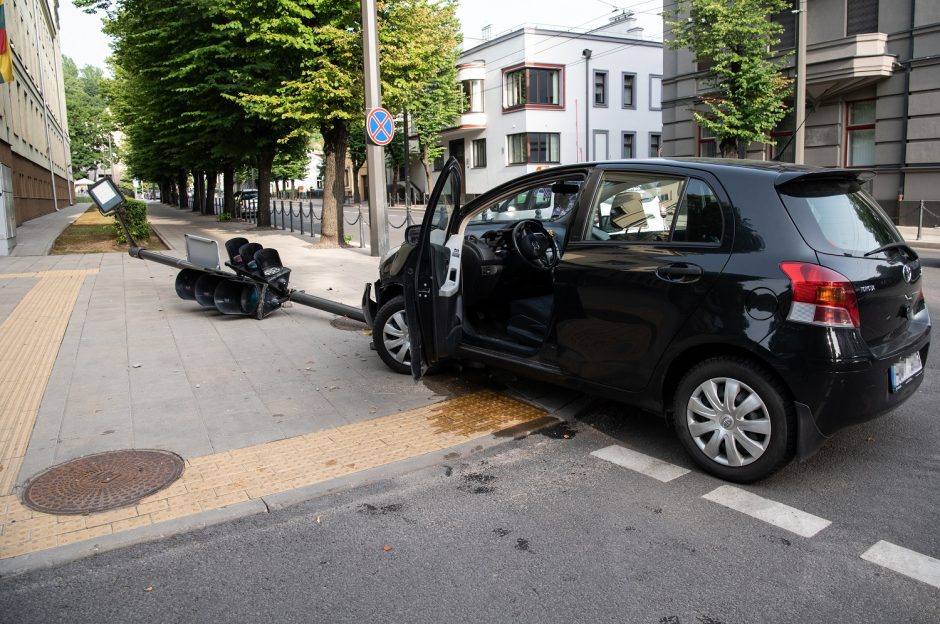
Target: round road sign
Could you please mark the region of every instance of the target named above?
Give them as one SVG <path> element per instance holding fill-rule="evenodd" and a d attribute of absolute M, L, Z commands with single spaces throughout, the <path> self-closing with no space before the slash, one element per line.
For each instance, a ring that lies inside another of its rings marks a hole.
<path fill-rule="evenodd" d="M 375 145 L 384 146 L 390 143 L 394 135 L 394 123 L 391 115 L 388 110 L 381 108 L 375 108 L 368 113 L 366 121 L 366 130 L 369 141 Z"/>

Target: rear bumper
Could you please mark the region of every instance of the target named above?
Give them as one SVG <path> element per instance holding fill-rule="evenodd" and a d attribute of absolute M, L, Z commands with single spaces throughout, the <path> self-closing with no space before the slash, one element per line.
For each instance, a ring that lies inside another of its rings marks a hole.
<path fill-rule="evenodd" d="M 824 439 L 840 429 L 876 418 L 897 408 L 913 395 L 923 381 L 925 369 L 895 391 L 891 390 L 890 369 L 904 357 L 919 351 L 925 368 L 930 344 L 929 334 L 900 354 L 872 361 L 860 366 L 856 364 L 850 371 L 832 363 L 809 363 L 800 374 L 800 382 L 791 385 L 795 400 L 805 408 L 801 419 L 801 438 L 807 422 L 813 422 L 816 432 L 823 437 L 821 442 L 816 435 L 809 436 L 821 445 Z M 807 450 L 812 445 L 807 437 Z M 813 416 L 807 419 L 807 411 Z"/>

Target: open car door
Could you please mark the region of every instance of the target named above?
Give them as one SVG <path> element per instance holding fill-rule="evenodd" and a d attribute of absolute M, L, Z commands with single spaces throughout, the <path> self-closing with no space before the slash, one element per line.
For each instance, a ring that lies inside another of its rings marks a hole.
<path fill-rule="evenodd" d="M 419 235 L 415 237 L 417 226 L 406 231 L 406 237 L 416 246 L 405 263 L 404 293 L 411 352 L 412 375 L 418 380 L 430 366 L 447 359 L 454 351 L 460 338 L 461 327 L 457 315 L 460 284 L 461 256 L 463 241 L 461 236 L 452 234 L 457 229 L 455 219 L 459 209 L 461 178 L 459 162 L 451 156 L 441 172 L 429 199 Z"/>

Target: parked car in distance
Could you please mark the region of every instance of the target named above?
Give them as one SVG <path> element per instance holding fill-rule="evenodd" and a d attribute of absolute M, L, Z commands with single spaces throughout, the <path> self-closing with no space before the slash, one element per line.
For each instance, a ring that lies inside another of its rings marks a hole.
<path fill-rule="evenodd" d="M 861 189 L 867 172 L 721 159 L 653 159 L 570 165 L 525 175 L 461 205 L 459 164 L 452 158 L 441 173 L 421 225 L 406 229 L 405 243 L 381 260 L 379 280 L 366 286 L 362 304 L 380 357 L 394 370 L 420 377 L 428 367 L 450 360 L 478 362 L 616 400 L 665 415 L 692 460 L 709 473 L 731 481 L 748 482 L 767 477 L 794 458 L 808 458 L 839 429 L 889 412 L 911 397 L 921 383 L 930 342 L 931 323 L 923 296 L 921 262 L 874 200 Z"/>

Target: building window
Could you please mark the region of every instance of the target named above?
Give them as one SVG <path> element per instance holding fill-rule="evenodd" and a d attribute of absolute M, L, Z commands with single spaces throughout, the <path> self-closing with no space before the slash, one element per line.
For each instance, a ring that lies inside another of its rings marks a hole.
<path fill-rule="evenodd" d="M 484 83 L 483 79 L 463 80 L 461 84 L 465 99 L 465 106 L 464 113 L 480 113 L 484 112 L 484 99 L 483 97 L 484 89 L 483 85 Z"/>
<path fill-rule="evenodd" d="M 628 159 L 635 157 L 635 133 L 629 132 L 622 132 L 622 158 Z"/>
<path fill-rule="evenodd" d="M 797 14 L 793 11 L 797 8 L 795 0 L 787 8 L 771 15 L 771 21 L 781 26 L 782 30 L 779 36 L 779 42 L 770 48 L 774 52 L 787 49 L 791 49 L 795 47 L 795 39 L 796 23 Z"/>
<path fill-rule="evenodd" d="M 442 152 L 440 155 L 434 158 L 432 165 L 434 171 L 439 171 L 443 170 L 446 159 L 447 161 L 446 154 Z"/>
<path fill-rule="evenodd" d="M 622 93 L 623 91 L 622 104 L 623 108 L 635 108 L 636 106 L 635 90 L 636 86 L 636 75 L 625 73 L 622 76 Z"/>
<path fill-rule="evenodd" d="M 661 110 L 662 86 L 662 76 L 658 75 L 650 75 L 650 99 L 649 106 L 650 110 Z"/>
<path fill-rule="evenodd" d="M 559 133 L 521 133 L 519 134 L 508 135 L 509 164 L 542 163 L 560 163 Z"/>
<path fill-rule="evenodd" d="M 661 133 L 650 133 L 649 138 L 649 157 L 660 157 L 661 141 Z"/>
<path fill-rule="evenodd" d="M 794 153 L 793 130 L 795 126 L 795 109 L 789 100 L 785 102 L 790 110 L 784 118 L 770 134 L 773 144 L 766 145 L 765 160 L 784 162 L 794 162 Z"/>
<path fill-rule="evenodd" d="M 878 17 L 879 5 L 878 0 L 846 0 L 846 36 L 852 35 L 878 32 Z"/>
<path fill-rule="evenodd" d="M 846 166 L 869 166 L 875 163 L 875 135 L 876 107 L 875 99 L 848 103 L 846 107 L 846 155 L 845 162 Z"/>
<path fill-rule="evenodd" d="M 597 107 L 606 107 L 608 104 L 607 85 L 608 71 L 594 71 L 594 105 Z"/>
<path fill-rule="evenodd" d="M 472 159 L 471 164 L 472 168 L 486 168 L 486 139 L 478 139 L 472 141 L 472 153 L 471 155 Z"/>
<path fill-rule="evenodd" d="M 698 129 L 698 156 L 712 158 L 718 156 L 718 144 L 717 139 L 711 131 L 701 126 Z"/>
<path fill-rule="evenodd" d="M 562 74 L 560 68 L 524 67 L 504 72 L 504 108 L 509 109 L 518 108 L 526 106 L 562 107 Z"/>

